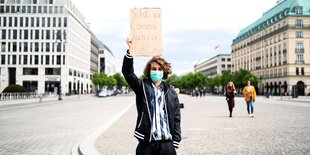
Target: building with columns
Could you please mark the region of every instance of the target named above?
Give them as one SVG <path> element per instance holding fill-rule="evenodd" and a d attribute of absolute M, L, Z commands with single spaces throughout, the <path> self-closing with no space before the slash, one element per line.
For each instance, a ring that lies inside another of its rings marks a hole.
<path fill-rule="evenodd" d="M 14 84 L 18 84 L 23 86 L 29 91 L 40 93 L 57 94 L 61 90 L 61 94 L 70 93 L 86 93 L 90 91 L 91 79 L 90 81 L 91 51 L 91 35 L 87 27 L 84 17 L 70 0 L 0 0 L 0 55 L 0 92 L 9 85 Z"/>
<path fill-rule="evenodd" d="M 261 78 L 258 87 L 258 91 L 260 94 L 264 94 L 268 93 L 276 95 L 288 95 L 295 91 L 300 95 L 308 94 L 310 89 L 310 5 L 309 0 L 284 0 L 278 2 L 274 7 L 264 13 L 261 18 L 258 19 L 253 23 L 241 30 L 232 43 L 232 72 L 235 72 L 242 68 L 250 71 L 254 74 Z"/>
<path fill-rule="evenodd" d="M 194 71 L 197 72 L 201 72 L 207 77 L 213 77 L 217 75 L 222 75 L 222 72 L 225 71 L 231 71 L 231 55 L 229 54 L 219 54 L 207 60 L 202 60 L 198 62 L 198 63 L 194 65 Z"/>

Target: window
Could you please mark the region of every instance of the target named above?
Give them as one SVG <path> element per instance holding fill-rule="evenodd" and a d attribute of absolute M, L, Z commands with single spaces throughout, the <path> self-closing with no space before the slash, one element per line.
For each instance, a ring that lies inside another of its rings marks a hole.
<path fill-rule="evenodd" d="M 13 42 L 13 50 L 12 48 L 13 52 L 15 52 L 17 51 L 17 42 Z"/>
<path fill-rule="evenodd" d="M 295 27 L 298 28 L 302 28 L 303 26 L 303 20 L 296 20 Z"/>
<path fill-rule="evenodd" d="M 38 6 L 38 13 L 42 13 L 42 6 Z"/>
<path fill-rule="evenodd" d="M 298 15 L 302 14 L 302 10 L 303 12 L 302 7 L 298 7 L 298 5 L 295 9 L 295 13 Z"/>
<path fill-rule="evenodd" d="M 299 75 L 299 69 L 300 68 L 296 67 L 296 75 Z"/>
<path fill-rule="evenodd" d="M 296 42 L 296 50 L 295 48 L 296 52 L 304 52 L 304 49 L 303 42 Z"/>
<path fill-rule="evenodd" d="M 6 38 L 6 30 L 2 30 L 2 37 L 1 38 L 5 40 Z"/>
<path fill-rule="evenodd" d="M 297 54 L 296 59 L 296 63 L 299 64 L 304 63 L 304 59 L 303 54 Z"/>
<path fill-rule="evenodd" d="M 59 65 L 61 64 L 61 56 L 59 55 L 57 55 L 56 60 L 56 64 Z"/>
<path fill-rule="evenodd" d="M 31 13 L 31 9 L 32 7 L 31 6 L 27 6 L 27 13 Z"/>
<path fill-rule="evenodd" d="M 37 13 L 37 7 L 35 6 L 33 6 L 32 10 L 33 8 L 32 12 L 33 10 L 33 13 Z"/>
<path fill-rule="evenodd" d="M 12 27 L 12 23 L 13 21 L 12 17 L 9 17 L 9 27 Z"/>
<path fill-rule="evenodd" d="M 61 21 L 61 17 L 59 17 L 58 20 L 58 27 L 61 27 L 62 23 Z"/>
<path fill-rule="evenodd" d="M 39 61 L 39 56 L 37 55 L 35 55 L 34 64 L 37 65 L 38 65 Z"/>
<path fill-rule="evenodd" d="M 1 52 L 5 52 L 6 46 L 6 42 L 2 42 L 1 45 Z"/>
<path fill-rule="evenodd" d="M 304 75 L 304 67 L 301 67 L 301 75 Z"/>
<path fill-rule="evenodd" d="M 28 56 L 27 55 L 23 55 L 23 64 L 27 65 L 28 60 L 27 62 L 28 59 Z"/>
<path fill-rule="evenodd" d="M 38 75 L 38 68 L 23 68 L 23 75 Z"/>
<path fill-rule="evenodd" d="M 60 6 L 59 11 L 59 13 L 63 13 L 63 6 Z"/>
<path fill-rule="evenodd" d="M 7 18 L 5 17 L 3 17 L 3 27 L 6 27 L 7 23 L 6 25 L 7 22 Z"/>
<path fill-rule="evenodd" d="M 45 64 L 48 65 L 50 64 L 50 59 L 49 55 L 46 55 L 45 58 L 46 58 L 45 61 L 46 59 Z"/>
<path fill-rule="evenodd" d="M 46 39 L 50 39 L 50 30 L 46 30 Z"/>
<path fill-rule="evenodd" d="M 43 11 L 43 13 L 47 13 L 48 11 L 48 10 L 47 6 L 44 6 Z"/>
<path fill-rule="evenodd" d="M 36 17 L 36 27 L 40 27 L 40 17 Z"/>
<path fill-rule="evenodd" d="M 297 31 L 296 34 L 296 38 L 303 38 L 303 31 Z"/>
<path fill-rule="evenodd" d="M 23 81 L 23 87 L 26 88 L 27 92 L 34 92 L 38 90 L 38 81 Z"/>
<path fill-rule="evenodd" d="M 45 27 L 45 17 L 43 17 L 42 20 L 42 27 Z"/>
<path fill-rule="evenodd" d="M 31 26 L 32 27 L 34 27 L 34 17 L 31 17 L 31 22 L 30 20 Z"/>
<path fill-rule="evenodd" d="M 20 27 L 23 27 L 23 19 L 25 18 L 21 17 L 20 18 Z"/>
<path fill-rule="evenodd" d="M 60 68 L 45 68 L 45 75 L 60 75 Z"/>
<path fill-rule="evenodd" d="M 4 13 L 4 6 L 0 6 L 0 13 Z"/>
<path fill-rule="evenodd" d="M 49 0 L 49 4 L 53 4 L 53 0 Z"/>
<path fill-rule="evenodd" d="M 56 13 L 57 15 L 58 11 L 58 6 L 54 6 L 54 13 Z"/>
<path fill-rule="evenodd" d="M 39 30 L 35 30 L 35 39 L 38 40 L 39 38 Z"/>
<path fill-rule="evenodd" d="M 46 45 L 46 52 L 50 52 L 50 43 L 47 42 Z"/>
<path fill-rule="evenodd" d="M 1 64 L 4 65 L 5 63 L 5 55 L 1 55 Z"/>
<path fill-rule="evenodd" d="M 24 47 L 23 51 L 26 52 L 28 52 L 28 43 L 26 42 L 24 42 Z"/>
<path fill-rule="evenodd" d="M 47 17 L 47 27 L 50 27 L 51 25 L 51 21 L 50 17 Z"/>
<path fill-rule="evenodd" d="M 49 13 L 52 14 L 53 10 L 53 6 L 49 6 Z"/>
<path fill-rule="evenodd" d="M 17 27 L 18 25 L 18 17 L 14 17 L 14 27 Z"/>
<path fill-rule="evenodd" d="M 225 62 L 225 58 L 222 58 L 222 62 Z"/>
<path fill-rule="evenodd" d="M 25 20 L 25 27 L 28 27 L 29 25 L 29 17 L 26 17 Z"/>
<path fill-rule="evenodd" d="M 35 52 L 38 52 L 39 50 L 39 43 L 37 42 L 35 42 Z"/>
<path fill-rule="evenodd" d="M 56 27 L 56 17 L 53 17 L 53 27 Z"/>

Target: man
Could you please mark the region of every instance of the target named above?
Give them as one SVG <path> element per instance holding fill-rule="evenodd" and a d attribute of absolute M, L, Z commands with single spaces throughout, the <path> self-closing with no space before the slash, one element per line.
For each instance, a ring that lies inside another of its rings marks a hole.
<path fill-rule="evenodd" d="M 128 49 L 123 61 L 122 72 L 127 82 L 135 93 L 136 95 L 136 106 L 138 115 L 137 118 L 134 136 L 138 139 L 139 143 L 136 149 L 136 155 L 176 155 L 176 151 L 175 148 L 178 148 L 181 140 L 180 115 L 180 106 L 177 94 L 164 80 L 168 78 L 168 75 L 172 73 L 170 64 L 160 57 L 153 57 L 146 65 L 144 71 L 145 79 L 139 79 L 134 73 L 133 62 L 133 58 L 130 54 Z M 128 37 L 127 44 L 130 50 L 133 40 Z"/>
<path fill-rule="evenodd" d="M 249 116 L 250 117 L 254 117 L 254 113 L 253 115 L 254 109 L 254 104 L 256 97 L 256 92 L 254 86 L 252 86 L 250 81 L 247 81 L 247 86 L 244 87 L 243 91 L 244 97 L 245 95 L 245 100 L 247 104 L 247 109 Z"/>

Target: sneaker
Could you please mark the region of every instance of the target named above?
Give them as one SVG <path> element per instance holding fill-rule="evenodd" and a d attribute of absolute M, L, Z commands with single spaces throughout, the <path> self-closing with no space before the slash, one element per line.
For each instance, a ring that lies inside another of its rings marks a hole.
<path fill-rule="evenodd" d="M 251 117 L 254 117 L 254 114 L 251 114 Z"/>
<path fill-rule="evenodd" d="M 249 114 L 247 115 L 250 117 L 253 115 Z"/>

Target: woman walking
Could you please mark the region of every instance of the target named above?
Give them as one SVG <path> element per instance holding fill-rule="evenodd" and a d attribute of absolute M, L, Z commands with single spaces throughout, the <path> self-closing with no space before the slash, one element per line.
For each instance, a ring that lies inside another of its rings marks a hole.
<path fill-rule="evenodd" d="M 230 112 L 229 117 L 232 117 L 232 112 L 235 105 L 234 97 L 236 93 L 236 90 L 234 85 L 232 81 L 231 81 L 227 84 L 226 91 L 226 99 L 228 104 L 229 114 Z"/>
<path fill-rule="evenodd" d="M 251 85 L 251 81 L 247 81 L 247 86 L 244 87 L 243 92 L 245 99 L 245 100 L 247 104 L 247 111 L 249 115 L 249 117 L 254 117 L 254 113 L 253 115 L 254 109 L 254 104 L 256 97 L 256 92 L 254 86 Z"/>

